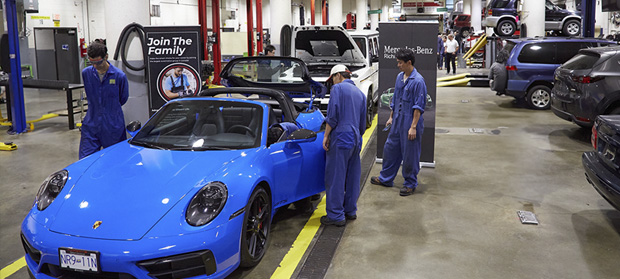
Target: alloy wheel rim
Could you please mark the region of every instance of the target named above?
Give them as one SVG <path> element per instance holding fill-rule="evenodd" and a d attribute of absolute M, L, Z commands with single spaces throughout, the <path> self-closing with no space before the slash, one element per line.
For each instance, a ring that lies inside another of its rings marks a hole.
<path fill-rule="evenodd" d="M 550 98 L 550 96 L 548 92 L 544 90 L 540 89 L 535 91 L 532 95 L 531 100 L 532 98 L 532 105 L 533 103 L 536 107 L 541 108 L 545 107 L 549 104 Z"/>
<path fill-rule="evenodd" d="M 511 33 L 513 28 L 511 27 L 513 26 L 507 23 L 501 26 L 501 31 L 505 34 L 509 34 Z"/>
<path fill-rule="evenodd" d="M 567 30 L 570 35 L 574 35 L 578 33 L 579 32 L 579 28 L 577 24 L 576 23 L 572 23 L 568 25 Z"/>
<path fill-rule="evenodd" d="M 263 196 L 259 196 L 252 202 L 246 227 L 246 239 L 248 247 L 248 252 L 252 258 L 257 258 L 257 256 L 261 255 L 265 248 L 268 234 L 268 224 L 265 222 L 269 222 L 269 208 Z"/>

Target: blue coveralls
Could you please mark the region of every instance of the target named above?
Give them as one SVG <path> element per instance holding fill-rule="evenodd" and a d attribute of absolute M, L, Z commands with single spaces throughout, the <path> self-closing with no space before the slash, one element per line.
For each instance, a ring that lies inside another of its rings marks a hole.
<path fill-rule="evenodd" d="M 82 72 L 82 76 L 88 101 L 88 111 L 82 123 L 79 157 L 81 159 L 98 151 L 101 147 L 105 148 L 126 139 L 125 125 L 123 112 L 121 106 L 127 102 L 129 96 L 128 89 L 128 83 L 126 75 L 121 70 L 111 65 L 101 81 L 95 68 L 91 66 L 86 68 Z"/>
<path fill-rule="evenodd" d="M 390 106 L 393 112 L 393 120 L 391 129 L 389 132 L 387 140 L 384 146 L 382 171 L 380 173 L 379 180 L 386 185 L 392 186 L 402 161 L 402 174 L 404 178 L 404 187 L 414 188 L 418 186 L 417 179 L 419 168 L 421 149 L 421 141 L 424 128 L 423 112 L 426 104 L 427 90 L 424 79 L 415 68 L 405 82 L 403 82 L 404 71 L 399 74 L 396 80 L 394 94 Z M 412 141 L 408 140 L 408 131 L 413 120 L 413 114 L 415 109 L 420 110 L 421 114 L 416 127 L 416 138 Z"/>
<path fill-rule="evenodd" d="M 184 74 L 178 77 L 175 77 L 173 73 L 172 75 L 164 79 L 164 88 L 165 90 L 169 90 L 174 93 L 177 93 L 185 90 L 191 84 L 189 84 L 187 76 Z"/>
<path fill-rule="evenodd" d="M 357 208 L 357 200 L 359 196 L 360 188 L 361 167 L 360 154 L 362 142 L 362 136 L 366 128 L 366 96 L 354 84 L 350 79 L 346 79 L 332 87 L 327 112 L 326 122 L 332 127 L 329 144 L 329 149 L 326 153 L 325 184 L 326 188 L 326 209 L 328 218 L 332 220 L 345 220 L 344 214 L 355 215 Z"/>

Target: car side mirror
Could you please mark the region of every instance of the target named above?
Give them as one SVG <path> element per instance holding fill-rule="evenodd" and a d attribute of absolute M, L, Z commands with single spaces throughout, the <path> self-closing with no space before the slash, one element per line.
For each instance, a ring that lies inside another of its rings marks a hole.
<path fill-rule="evenodd" d="M 298 129 L 292 133 L 288 136 L 287 141 L 292 142 L 300 143 L 303 142 L 311 142 L 316 140 L 317 136 L 317 134 L 313 131 L 306 129 Z"/>
<path fill-rule="evenodd" d="M 358 74 L 352 73 L 351 76 L 353 78 L 357 78 L 360 76 Z"/>
<path fill-rule="evenodd" d="M 130 122 L 126 127 L 127 130 L 129 134 L 133 137 L 136 135 L 141 128 L 141 122 L 137 120 Z"/>

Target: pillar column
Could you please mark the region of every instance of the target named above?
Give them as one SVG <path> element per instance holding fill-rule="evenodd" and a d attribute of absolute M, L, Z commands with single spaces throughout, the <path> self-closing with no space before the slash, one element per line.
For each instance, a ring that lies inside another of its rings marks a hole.
<path fill-rule="evenodd" d="M 276 48 L 276 52 L 280 55 L 280 38 L 281 30 L 282 26 L 292 23 L 291 0 L 282 0 L 274 1 L 272 0 L 270 4 L 270 24 L 271 42 Z"/>
<path fill-rule="evenodd" d="M 526 26 L 526 32 L 527 37 L 544 36 L 545 34 L 545 1 L 535 0 L 524 0 L 522 5 L 522 9 L 521 24 Z M 521 32 L 525 29 L 521 26 Z"/>
<path fill-rule="evenodd" d="M 390 0 L 383 0 L 382 3 L 382 12 L 380 17 L 380 21 L 382 22 L 386 22 L 389 21 L 389 10 L 392 3 L 392 1 Z"/>
<path fill-rule="evenodd" d="M 470 14 L 471 16 L 472 8 L 472 0 L 463 0 L 463 13 L 466 14 Z"/>
<path fill-rule="evenodd" d="M 376 30 L 377 27 L 378 29 L 379 15 L 380 14 L 374 13 L 370 15 L 371 25 L 371 30 Z M 371 10 L 377 10 L 381 9 L 381 0 L 370 0 L 371 8 Z"/>
<path fill-rule="evenodd" d="M 366 24 L 368 15 L 367 12 L 367 1 L 365 0 L 356 0 L 356 30 L 363 30 Z"/>
<path fill-rule="evenodd" d="M 471 13 L 471 26 L 475 29 L 473 30 L 478 31 L 482 30 L 481 24 L 482 10 L 482 0 L 472 0 Z"/>
<path fill-rule="evenodd" d="M 337 26 L 341 26 L 344 21 L 343 18 L 342 4 L 343 6 L 342 0 L 329 0 L 329 7 L 328 5 L 329 13 L 328 12 L 329 20 L 329 25 Z"/>

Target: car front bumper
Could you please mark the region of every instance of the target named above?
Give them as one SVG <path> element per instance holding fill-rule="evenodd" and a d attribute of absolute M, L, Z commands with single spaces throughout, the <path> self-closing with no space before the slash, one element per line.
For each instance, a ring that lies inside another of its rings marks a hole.
<path fill-rule="evenodd" d="M 199 233 L 183 234 L 168 237 L 145 237 L 139 240 L 111 240 L 88 238 L 56 233 L 50 231 L 28 216 L 22 224 L 22 230 L 24 246 L 39 253 L 26 253 L 25 259 L 31 273 L 37 278 L 63 278 L 69 274 L 75 274 L 75 271 L 67 271 L 59 269 L 60 263 L 59 248 L 71 248 L 99 252 L 99 271 L 105 275 L 119 276 L 116 278 L 166 278 L 153 276 L 141 263 L 156 259 L 169 260 L 177 256 L 194 252 L 205 251 L 211 259 L 204 258 L 205 276 L 191 278 L 224 278 L 238 267 L 240 258 L 239 249 L 243 215 L 240 215 L 227 223 L 211 230 L 203 231 Z M 177 269 L 164 271 L 177 272 Z"/>
<path fill-rule="evenodd" d="M 584 167 L 587 180 L 595 188 L 598 193 L 617 209 L 620 210 L 620 178 L 617 173 L 613 173 L 603 164 L 595 151 L 585 152 L 582 156 L 582 163 Z"/>

